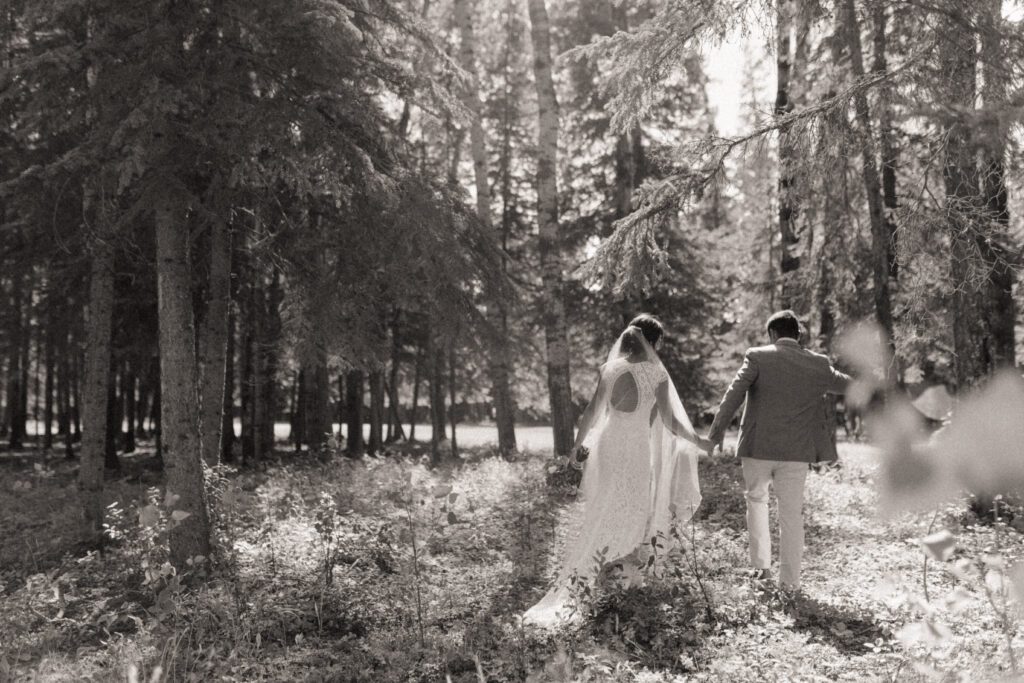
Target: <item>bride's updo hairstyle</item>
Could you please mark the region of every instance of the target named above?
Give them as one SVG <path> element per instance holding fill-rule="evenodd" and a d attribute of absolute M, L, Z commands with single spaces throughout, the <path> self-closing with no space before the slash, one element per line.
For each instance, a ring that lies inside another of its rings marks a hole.
<path fill-rule="evenodd" d="M 636 355 L 644 353 L 643 333 L 641 329 L 634 325 L 630 325 L 623 333 L 621 337 L 620 351 L 624 357 L 632 357 Z"/>
<path fill-rule="evenodd" d="M 652 348 L 655 347 L 663 335 L 664 330 L 661 322 L 655 316 L 645 313 L 643 313 L 636 316 L 629 324 L 629 326 L 638 328 Z"/>

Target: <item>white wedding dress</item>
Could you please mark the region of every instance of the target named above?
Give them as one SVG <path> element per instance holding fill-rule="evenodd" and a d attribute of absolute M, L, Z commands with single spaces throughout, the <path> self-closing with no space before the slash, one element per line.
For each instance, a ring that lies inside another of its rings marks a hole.
<path fill-rule="evenodd" d="M 600 407 L 598 420 L 588 435 L 591 453 L 586 462 L 580 493 L 584 501 L 581 515 L 572 526 L 577 531 L 569 538 L 555 583 L 544 597 L 524 614 L 524 622 L 544 627 L 554 626 L 573 617 L 571 580 L 592 582 L 603 567 L 596 556 L 600 556 L 606 564 L 623 560 L 659 533 L 667 535 L 671 522 L 687 522 L 700 502 L 696 447 L 669 431 L 657 409 L 657 392 L 660 384 L 667 382 L 674 414 L 693 439 L 693 431 L 666 370 L 651 347 L 645 346 L 645 353 L 626 358 L 620 353 L 621 337 L 602 369 L 601 382 L 610 390 L 623 375 L 629 372 L 636 387 L 636 400 L 616 408 L 609 399 Z"/>

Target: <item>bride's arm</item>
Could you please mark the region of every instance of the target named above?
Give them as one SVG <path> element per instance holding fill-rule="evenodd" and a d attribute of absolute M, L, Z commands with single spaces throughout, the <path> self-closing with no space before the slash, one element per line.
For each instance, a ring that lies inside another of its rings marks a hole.
<path fill-rule="evenodd" d="M 596 412 L 599 406 L 604 404 L 606 388 L 602 373 L 599 379 L 594 395 L 582 414 L 579 427 L 574 444 L 574 449 L 580 446 L 585 439 L 593 425 Z"/>
<path fill-rule="evenodd" d="M 706 449 L 709 443 L 707 439 L 699 436 L 675 414 L 672 403 L 669 398 L 669 388 L 668 379 L 659 384 L 656 392 L 657 408 L 663 421 L 673 434 L 690 442 L 702 449 Z"/>

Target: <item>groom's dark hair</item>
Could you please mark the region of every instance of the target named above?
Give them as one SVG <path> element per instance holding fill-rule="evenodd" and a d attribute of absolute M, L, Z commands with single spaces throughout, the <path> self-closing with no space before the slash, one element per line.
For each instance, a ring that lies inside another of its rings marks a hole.
<path fill-rule="evenodd" d="M 639 328 L 647 342 L 653 347 L 659 341 L 663 334 L 664 329 L 661 323 L 654 315 L 643 313 L 636 316 L 628 325 Z"/>
<path fill-rule="evenodd" d="M 773 332 L 779 337 L 791 338 L 797 340 L 800 336 L 800 322 L 795 313 L 791 310 L 785 310 L 774 313 L 768 320 L 766 327 L 769 334 Z"/>

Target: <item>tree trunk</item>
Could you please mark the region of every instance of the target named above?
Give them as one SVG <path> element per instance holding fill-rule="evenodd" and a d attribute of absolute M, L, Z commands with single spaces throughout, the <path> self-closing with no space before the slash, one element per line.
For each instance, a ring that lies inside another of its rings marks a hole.
<path fill-rule="evenodd" d="M 82 441 L 82 429 L 83 411 L 82 388 L 84 369 L 84 352 L 76 348 L 73 352 L 73 368 L 71 378 L 71 385 L 73 400 L 73 404 L 71 414 L 72 418 L 73 436 L 73 440 L 77 443 Z"/>
<path fill-rule="evenodd" d="M 168 497 L 179 496 L 172 509 L 188 515 L 170 529 L 170 562 L 180 570 L 185 570 L 188 560 L 197 556 L 209 557 L 210 531 L 203 470 L 194 320 L 189 257 L 188 230 L 182 211 L 173 205 L 174 198 L 167 198 L 156 210 L 159 317 L 159 337 L 162 396 L 161 407 L 164 457 Z"/>
<path fill-rule="evenodd" d="M 64 437 L 65 459 L 70 460 L 75 458 L 72 423 L 71 386 L 71 362 L 68 357 L 71 352 L 71 346 L 65 333 L 62 348 L 62 357 L 60 363 L 58 381 L 58 400 L 60 407 L 58 418 L 58 433 Z"/>
<path fill-rule="evenodd" d="M 460 64 L 471 76 L 471 84 L 462 97 L 473 116 L 470 132 L 471 152 L 474 168 L 477 214 L 487 229 L 493 233 L 494 229 L 491 211 L 491 195 L 489 181 L 486 142 L 482 121 L 478 74 L 475 53 L 476 49 L 472 10 L 469 0 L 455 0 L 455 13 L 460 32 Z M 488 371 L 491 383 L 491 392 L 498 432 L 499 451 L 504 455 L 516 451 L 516 444 L 514 426 L 514 406 L 510 382 L 510 354 L 508 346 L 507 303 L 503 293 L 499 291 L 491 295 L 488 307 L 488 319 L 491 325 L 488 361 Z M 500 241 L 499 236 L 494 234 L 496 244 Z"/>
<path fill-rule="evenodd" d="M 20 367 L 21 371 L 19 400 L 17 414 L 17 427 L 23 440 L 27 438 L 28 410 L 28 401 L 30 380 L 32 334 L 31 333 L 34 281 L 33 272 L 29 270 L 29 274 L 24 283 L 22 293 L 25 297 L 21 339 L 21 352 Z"/>
<path fill-rule="evenodd" d="M 418 347 L 416 351 L 414 374 L 413 389 L 411 407 L 410 427 L 408 439 L 409 442 L 414 442 L 415 438 L 416 424 L 418 419 L 419 399 L 419 395 L 422 376 L 422 354 Z"/>
<path fill-rule="evenodd" d="M 104 240 L 98 239 L 93 242 L 91 257 L 88 314 L 86 318 L 86 351 L 84 389 L 85 402 L 82 406 L 82 417 L 84 424 L 84 438 L 82 443 L 79 481 L 90 540 L 102 537 L 104 507 L 102 498 L 107 416 L 108 386 L 111 355 L 112 319 L 114 300 L 114 250 L 112 245 Z"/>
<path fill-rule="evenodd" d="M 544 322 L 547 359 L 547 374 L 555 453 L 562 455 L 569 453 L 574 440 L 573 411 L 570 380 L 568 329 L 563 278 L 562 245 L 558 216 L 557 165 L 559 125 L 559 113 L 552 73 L 549 18 L 544 0 L 528 0 L 534 58 L 533 66 L 538 102 L 537 188 L 538 198 L 539 248 L 542 273 Z"/>
<path fill-rule="evenodd" d="M 800 303 L 798 297 L 799 283 L 794 280 L 801 265 L 801 258 L 797 252 L 800 245 L 798 187 L 797 189 L 798 152 L 794 135 L 787 131 L 780 131 L 779 142 L 778 218 L 781 291 L 781 307 L 792 308 Z M 802 12 L 801 0 L 777 0 L 776 23 L 776 46 L 777 86 L 774 114 L 778 119 L 792 112 L 801 96 L 803 75 L 806 67 L 808 30 L 806 12 Z"/>
<path fill-rule="evenodd" d="M 428 352 L 430 373 L 429 382 L 430 411 L 431 421 L 431 456 L 433 465 L 439 465 L 442 459 L 440 444 L 447 439 L 446 431 L 445 392 L 444 388 L 445 362 L 444 345 L 433 338 Z"/>
<path fill-rule="evenodd" d="M 43 397 L 44 402 L 43 413 L 43 447 L 47 452 L 53 449 L 53 435 L 55 376 L 54 337 L 53 328 L 54 322 L 51 314 L 48 318 L 48 323 L 44 338 L 45 342 L 44 358 L 45 370 Z"/>
<path fill-rule="evenodd" d="M 33 397 L 32 409 L 33 435 L 36 448 L 39 448 L 42 444 L 40 429 L 42 421 L 40 414 L 40 403 L 43 393 L 41 379 L 41 373 L 44 369 L 43 338 L 44 326 L 38 325 L 33 336 L 35 352 L 34 361 L 31 365 L 32 369 Z"/>
<path fill-rule="evenodd" d="M 1016 278 L 1012 254 L 1018 249 L 1010 245 L 1009 222 L 1010 216 L 1004 164 L 1008 131 L 999 114 L 999 108 L 1006 106 L 1006 76 L 1007 68 L 1002 36 L 1006 28 L 1002 16 L 1002 0 L 985 0 L 980 23 L 983 86 L 982 99 L 986 114 L 983 125 L 982 168 L 986 229 L 978 234 L 976 240 L 986 267 L 986 276 L 984 285 L 985 313 L 987 319 L 988 353 L 993 367 L 1014 367 L 1016 363 L 1015 331 L 1016 323 L 1016 306 L 1013 291 Z"/>
<path fill-rule="evenodd" d="M 396 321 L 392 326 L 392 348 L 389 380 L 386 387 L 388 399 L 388 432 L 387 439 L 388 443 L 406 438 L 401 418 L 398 391 L 399 370 L 400 366 L 402 345 L 400 340 L 398 323 L 396 315 Z"/>
<path fill-rule="evenodd" d="M 251 272 L 246 270 L 248 280 L 242 313 L 240 364 L 240 375 L 239 379 L 241 408 L 241 455 L 243 467 L 254 463 L 255 453 L 254 420 L 255 410 L 254 405 L 256 380 L 255 373 L 255 333 L 257 309 L 254 305 L 254 284 Z"/>
<path fill-rule="evenodd" d="M 379 367 L 369 372 L 370 398 L 370 413 L 369 418 L 370 426 L 368 450 L 373 454 L 378 454 L 382 452 L 383 448 L 384 394 L 384 373 Z"/>
<path fill-rule="evenodd" d="M 364 452 L 363 429 L 364 374 L 362 370 L 354 369 L 347 372 L 346 383 L 347 422 L 346 429 L 346 452 L 349 457 L 361 457 Z"/>
<path fill-rule="evenodd" d="M 338 395 L 338 402 L 336 408 L 336 415 L 338 422 L 338 428 L 337 439 L 339 444 L 343 441 L 343 432 L 347 414 L 346 409 L 345 376 L 345 372 L 339 372 L 337 383 Z"/>
<path fill-rule="evenodd" d="M 899 277 L 898 234 L 894 214 L 898 207 L 896 170 L 898 161 L 898 153 L 895 146 L 892 101 L 894 96 L 891 86 L 886 83 L 879 89 L 880 95 L 878 103 L 879 134 L 881 152 L 882 188 L 886 231 L 889 236 L 889 274 L 891 282 L 895 284 Z M 883 74 L 887 71 L 887 11 L 884 3 L 878 1 L 872 9 L 874 34 L 873 43 L 874 49 L 872 70 L 876 73 Z"/>
<path fill-rule="evenodd" d="M 236 334 L 236 320 L 235 307 L 229 300 L 227 345 L 225 367 L 225 379 L 224 404 L 222 412 L 221 449 L 221 459 L 225 462 L 234 462 L 234 448 L 235 438 L 234 419 L 235 411 L 234 407 Z"/>
<path fill-rule="evenodd" d="M 459 455 L 456 431 L 458 415 L 457 414 L 457 397 L 455 343 L 453 339 L 448 348 L 448 369 L 449 373 L 448 382 L 450 401 L 450 408 L 449 413 L 451 429 L 450 446 L 451 444 L 451 456 L 456 459 Z"/>
<path fill-rule="evenodd" d="M 891 268 L 891 233 L 885 217 L 881 183 L 877 165 L 870 111 L 866 93 L 859 90 L 854 97 L 857 139 L 862 160 L 862 174 L 868 206 L 872 239 L 871 246 L 871 268 L 876 319 L 886 334 L 890 347 L 894 346 L 894 329 L 889 284 Z M 840 25 L 845 27 L 846 42 L 854 79 L 859 80 L 865 76 L 865 70 L 859 25 L 853 0 L 843 0 Z"/>
<path fill-rule="evenodd" d="M 161 362 L 159 355 L 152 359 L 152 368 L 151 372 L 152 384 L 152 398 L 150 406 L 150 421 L 153 428 L 153 436 L 155 443 L 156 459 L 162 469 L 163 467 L 162 408 Z"/>
<path fill-rule="evenodd" d="M 939 33 L 943 38 L 940 53 L 940 68 L 945 77 L 937 87 L 938 101 L 950 109 L 944 113 L 946 143 L 943 168 L 950 243 L 952 302 L 950 312 L 954 343 L 954 366 L 958 390 L 966 390 L 987 374 L 990 366 L 982 336 L 984 322 L 980 313 L 983 307 L 972 273 L 972 262 L 978 258 L 972 234 L 977 229 L 979 184 L 970 125 L 963 112 L 973 113 L 976 95 L 977 59 L 974 34 L 963 30 L 961 22 L 969 23 L 974 19 L 962 13 L 973 13 L 972 9 L 951 7 L 949 16 L 942 19 Z"/>
<path fill-rule="evenodd" d="M 263 335 L 258 348 L 261 353 L 261 377 L 260 392 L 261 418 L 260 423 L 262 427 L 260 458 L 272 456 L 275 448 L 275 423 L 279 411 L 277 377 L 279 362 L 279 347 L 282 330 L 280 308 L 284 295 L 280 273 L 275 266 L 266 291 L 265 301 Z"/>
<path fill-rule="evenodd" d="M 231 256 L 231 234 L 229 225 L 223 220 L 214 220 L 211 225 L 208 287 L 203 322 L 199 340 L 200 400 L 201 410 L 200 414 L 202 453 L 203 460 L 211 467 L 220 461 L 222 446 L 223 413 L 226 376 L 228 324 L 230 300 Z"/>
<path fill-rule="evenodd" d="M 136 427 L 136 439 L 144 439 L 148 437 L 148 433 L 146 423 L 149 414 L 148 410 L 152 392 L 151 385 L 150 371 L 142 367 L 142 359 L 140 355 L 139 359 L 138 390 L 138 394 L 135 409 L 136 415 L 134 420 Z"/>
<path fill-rule="evenodd" d="M 24 282 L 22 276 L 12 278 L 12 301 L 10 333 L 9 359 L 7 369 L 7 416 L 9 447 L 12 451 L 24 448 L 25 425 L 21 418 L 21 408 L 25 391 L 23 380 L 22 355 L 23 337 L 26 333 L 25 321 L 27 317 L 23 314 Z"/>
<path fill-rule="evenodd" d="M 122 373 L 122 387 L 121 391 L 123 403 L 126 426 L 124 433 L 124 453 L 133 453 L 136 448 L 135 440 L 136 392 L 136 379 L 131 359 L 125 361 Z"/>
<path fill-rule="evenodd" d="M 295 452 L 300 453 L 305 439 L 303 433 L 306 421 L 305 406 L 308 400 L 306 386 L 306 374 L 305 369 L 301 369 L 296 374 L 291 393 L 290 428 L 290 436 Z"/>
<path fill-rule="evenodd" d="M 120 469 L 120 462 L 117 455 L 118 447 L 118 438 L 120 434 L 122 422 L 121 405 L 117 393 L 117 384 L 118 378 L 116 370 L 116 359 L 111 359 L 107 388 L 108 393 L 105 434 L 104 467 L 109 470 L 116 471 Z"/>
<path fill-rule="evenodd" d="M 332 429 L 330 424 L 329 413 L 330 392 L 327 365 L 327 355 L 325 350 L 317 348 L 317 355 L 316 364 L 308 368 L 304 374 L 304 394 L 302 411 L 303 415 L 303 431 L 304 437 L 311 450 L 322 450 L 326 445 Z"/>
<path fill-rule="evenodd" d="M 9 432 L 8 420 L 9 418 L 9 411 L 7 405 L 7 392 L 8 386 L 6 368 L 6 359 L 0 356 L 0 437 L 6 437 Z M 3 284 L 0 280 L 0 301 L 6 293 L 3 289 Z"/>

